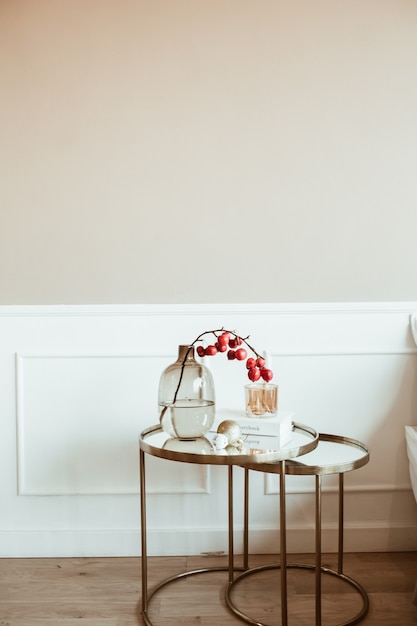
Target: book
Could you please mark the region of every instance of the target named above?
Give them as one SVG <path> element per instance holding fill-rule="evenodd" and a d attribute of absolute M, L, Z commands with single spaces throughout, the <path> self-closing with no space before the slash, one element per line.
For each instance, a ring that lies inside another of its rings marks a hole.
<path fill-rule="evenodd" d="M 280 436 L 280 437 L 264 435 L 250 435 L 250 434 L 243 436 L 243 446 L 246 451 L 251 450 L 278 450 L 286 446 L 292 440 L 292 429 Z"/>
<path fill-rule="evenodd" d="M 288 433 L 291 433 L 293 429 L 293 422 L 294 412 L 289 411 L 279 410 L 275 416 L 263 417 L 248 417 L 243 411 L 239 411 L 227 409 L 221 409 L 216 411 L 216 415 L 214 423 L 211 430 L 216 432 L 219 425 L 222 421 L 229 420 L 235 421 L 240 427 L 242 435 L 263 436 L 270 436 L 283 438 L 288 437 Z"/>

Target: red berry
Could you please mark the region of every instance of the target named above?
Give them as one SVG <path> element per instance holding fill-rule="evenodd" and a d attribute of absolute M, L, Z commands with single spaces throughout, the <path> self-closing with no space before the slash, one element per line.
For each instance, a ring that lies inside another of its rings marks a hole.
<path fill-rule="evenodd" d="M 256 359 L 252 358 L 248 358 L 246 362 L 246 366 L 248 369 L 255 368 L 256 366 Z"/>
<path fill-rule="evenodd" d="M 197 348 L 197 353 L 200 357 L 204 357 L 205 355 L 205 348 L 201 345 L 200 344 Z"/>
<path fill-rule="evenodd" d="M 230 335 L 228 332 L 224 332 L 218 337 L 218 341 L 219 345 L 223 346 L 227 346 L 229 343 L 230 339 Z"/>
<path fill-rule="evenodd" d="M 235 351 L 233 350 L 229 350 L 227 353 L 227 358 L 230 360 L 234 360 L 235 358 Z"/>
<path fill-rule="evenodd" d="M 273 376 L 273 371 L 267 368 L 262 368 L 261 371 L 261 375 L 264 381 L 268 382 L 272 380 Z"/>
<path fill-rule="evenodd" d="M 243 348 L 239 348 L 235 353 L 235 358 L 240 361 L 246 359 L 247 355 L 247 351 Z"/>
<path fill-rule="evenodd" d="M 254 382 L 258 381 L 261 376 L 261 372 L 260 372 L 259 368 L 255 367 L 248 369 L 248 378 L 253 382 Z"/>
<path fill-rule="evenodd" d="M 263 368 L 265 365 L 265 359 L 262 357 L 258 357 L 256 363 L 259 368 Z"/>
<path fill-rule="evenodd" d="M 217 349 L 214 345 L 210 345 L 205 348 L 205 355 L 210 356 L 214 356 L 218 351 Z"/>
<path fill-rule="evenodd" d="M 215 346 L 219 353 L 220 352 L 226 352 L 227 350 L 227 345 L 225 344 L 220 344 L 220 343 L 218 340 L 215 344 Z"/>
<path fill-rule="evenodd" d="M 236 348 L 243 343 L 240 337 L 236 336 L 235 337 L 230 339 L 229 344 L 230 347 L 232 348 Z"/>

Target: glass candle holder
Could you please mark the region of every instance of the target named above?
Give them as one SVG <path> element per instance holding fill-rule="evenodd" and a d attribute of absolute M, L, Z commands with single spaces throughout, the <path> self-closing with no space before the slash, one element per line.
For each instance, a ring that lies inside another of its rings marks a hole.
<path fill-rule="evenodd" d="M 249 417 L 263 417 L 274 416 L 277 414 L 278 406 L 278 385 L 271 383 L 254 383 L 252 384 L 245 385 L 245 395 L 246 415 Z"/>

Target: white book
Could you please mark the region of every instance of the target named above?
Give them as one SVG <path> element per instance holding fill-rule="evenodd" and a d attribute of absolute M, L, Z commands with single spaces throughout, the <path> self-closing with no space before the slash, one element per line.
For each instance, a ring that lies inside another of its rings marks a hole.
<path fill-rule="evenodd" d="M 291 441 L 292 437 L 292 429 L 280 436 L 280 437 L 264 435 L 245 435 L 243 438 L 243 446 L 246 451 L 251 450 L 278 450 L 287 445 Z"/>
<path fill-rule="evenodd" d="M 281 410 L 278 410 L 277 415 L 265 417 L 247 417 L 246 412 L 228 409 L 218 409 L 216 413 L 215 421 L 211 430 L 216 432 L 219 425 L 222 421 L 229 420 L 235 421 L 240 427 L 242 435 L 283 437 L 287 437 L 293 430 L 293 422 L 294 412 Z"/>

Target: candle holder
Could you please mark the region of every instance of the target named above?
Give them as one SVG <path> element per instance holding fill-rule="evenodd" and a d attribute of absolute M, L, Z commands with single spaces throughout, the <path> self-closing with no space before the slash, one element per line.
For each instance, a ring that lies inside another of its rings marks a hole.
<path fill-rule="evenodd" d="M 245 397 L 246 415 L 249 417 L 269 417 L 277 415 L 278 405 L 278 385 L 270 383 L 251 384 L 245 385 Z"/>

